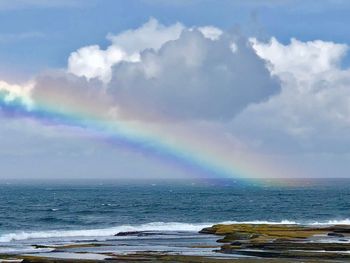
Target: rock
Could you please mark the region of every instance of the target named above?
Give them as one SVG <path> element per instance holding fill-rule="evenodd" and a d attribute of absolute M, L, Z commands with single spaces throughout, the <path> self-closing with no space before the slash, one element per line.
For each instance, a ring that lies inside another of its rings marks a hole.
<path fill-rule="evenodd" d="M 327 234 L 327 236 L 336 237 L 345 237 L 343 234 L 334 232 L 331 232 Z"/>
<path fill-rule="evenodd" d="M 115 236 L 136 236 L 142 233 L 141 231 L 127 231 L 125 232 L 120 232 L 114 235 Z"/>
<path fill-rule="evenodd" d="M 217 240 L 217 242 L 226 243 L 228 243 L 237 240 L 248 240 L 253 239 L 259 237 L 259 236 L 260 235 L 251 233 L 243 232 L 233 232 L 235 233 L 226 234 L 224 238 L 222 239 Z"/>
<path fill-rule="evenodd" d="M 114 235 L 115 236 L 135 236 L 142 237 L 147 236 L 160 235 L 164 235 L 167 233 L 156 232 L 140 231 L 129 231 L 125 232 L 120 232 Z"/>
<path fill-rule="evenodd" d="M 213 227 L 205 227 L 207 228 L 203 228 L 203 229 L 199 231 L 199 233 L 206 234 L 215 234 L 216 229 Z"/>
<path fill-rule="evenodd" d="M 202 230 L 203 233 L 225 236 L 217 241 L 224 243 L 218 252 L 229 254 L 238 254 L 242 255 L 266 258 L 290 259 L 325 260 L 331 259 L 340 260 L 350 260 L 350 243 L 330 242 L 324 242 L 324 238 L 330 237 L 330 241 L 334 241 L 333 237 L 344 237 L 344 233 L 350 230 L 349 226 L 332 226 L 322 227 L 312 226 L 290 225 L 250 224 L 235 224 L 227 225 L 219 224 Z"/>
<path fill-rule="evenodd" d="M 234 237 L 234 235 L 244 235 L 248 238 L 251 234 L 251 239 L 257 240 L 259 239 L 263 240 L 288 239 L 305 239 L 318 234 L 327 234 L 329 231 L 325 228 L 310 227 L 306 227 L 298 225 L 280 225 L 258 224 L 237 224 L 225 225 L 219 224 L 211 227 L 203 229 L 201 233 L 207 233 L 218 235 L 223 235 L 228 237 L 224 237 L 229 241 L 234 241 L 229 237 Z"/>
<path fill-rule="evenodd" d="M 328 229 L 333 232 L 340 233 L 350 233 L 350 225 L 335 225 L 328 228 Z"/>

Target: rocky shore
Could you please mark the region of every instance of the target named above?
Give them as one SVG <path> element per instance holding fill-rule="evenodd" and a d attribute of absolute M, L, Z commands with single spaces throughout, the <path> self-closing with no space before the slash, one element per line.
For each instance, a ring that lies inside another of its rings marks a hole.
<path fill-rule="evenodd" d="M 31 256 L 23 256 L 13 257 L 1 260 L 0 262 L 8 263 L 12 262 L 31 263 L 69 263 L 73 262 L 82 263 L 95 263 L 93 262 L 102 263 L 127 262 L 151 262 L 155 263 L 168 262 L 176 263 L 174 262 L 185 263 L 305 263 L 328 262 L 343 262 L 341 261 L 329 261 L 311 260 L 313 259 L 305 260 L 277 259 L 269 258 L 238 258 L 232 259 L 216 258 L 200 256 L 172 255 L 165 254 L 148 253 L 140 253 L 125 255 L 114 255 L 102 260 L 95 260 L 83 259 L 84 255 L 81 255 L 82 259 L 72 258 L 57 258 L 53 257 Z"/>
<path fill-rule="evenodd" d="M 77 262 L 85 263 L 94 262 L 200 262 L 208 263 L 217 262 L 227 263 L 232 262 L 238 263 L 275 262 L 287 263 L 294 262 L 350 262 L 350 225 L 314 226 L 271 224 L 234 224 L 226 225 L 220 224 L 200 230 L 200 233 L 207 235 L 214 235 L 218 237 L 216 246 L 209 248 L 216 252 L 213 256 L 197 255 L 187 255 L 165 251 L 161 252 L 147 251 L 125 254 L 96 252 L 86 252 L 88 248 L 112 247 L 107 243 L 87 243 L 81 244 L 77 243 L 58 246 L 32 245 L 37 249 L 52 249 L 48 254 L 37 253 L 22 255 L 0 255 L 0 262 L 20 262 L 27 263 L 42 262 L 46 263 Z M 161 235 L 161 233 L 132 231 L 116 233 L 115 237 L 143 237 Z"/>
<path fill-rule="evenodd" d="M 350 226 L 346 225 L 324 226 L 281 225 L 261 224 L 232 224 L 230 225 L 215 225 L 204 229 L 200 231 L 201 233 L 217 235 L 221 237 L 218 242 L 222 243 L 221 249 L 217 252 L 224 253 L 274 259 L 292 259 L 326 261 L 332 260 L 337 261 L 350 261 Z"/>

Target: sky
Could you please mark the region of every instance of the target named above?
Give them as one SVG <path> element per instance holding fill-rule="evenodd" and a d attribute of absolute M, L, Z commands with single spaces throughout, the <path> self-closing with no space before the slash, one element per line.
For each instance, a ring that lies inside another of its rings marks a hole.
<path fill-rule="evenodd" d="M 161 1 L 157 0 L 104 0 L 0 0 L 0 178 L 1 179 L 128 179 L 132 180 L 177 178 L 201 181 L 205 178 L 324 178 L 349 178 L 350 158 L 350 77 L 348 48 L 350 43 L 348 31 L 350 2 L 341 0 L 305 1 L 249 0 L 242 1 L 184 0 Z"/>

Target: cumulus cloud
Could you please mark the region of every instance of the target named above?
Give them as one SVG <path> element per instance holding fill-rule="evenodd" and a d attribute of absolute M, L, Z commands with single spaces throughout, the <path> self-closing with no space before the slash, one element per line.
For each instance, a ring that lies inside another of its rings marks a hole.
<path fill-rule="evenodd" d="M 108 34 L 108 38 L 112 43 L 108 48 L 102 49 L 96 45 L 84 47 L 71 54 L 68 61 L 68 72 L 87 79 L 99 79 L 105 84 L 109 95 L 124 115 L 133 118 L 143 118 L 202 119 L 221 120 L 231 118 L 249 104 L 262 101 L 279 91 L 279 84 L 270 74 L 263 60 L 256 54 L 248 40 L 240 36 L 228 34 L 213 26 L 207 26 L 187 28 L 179 23 L 167 26 L 162 25 L 152 17 L 148 22 L 136 29 L 128 30 L 115 35 Z"/>
<path fill-rule="evenodd" d="M 72 53 L 68 60 L 68 71 L 78 76 L 83 76 L 88 79 L 97 78 L 107 83 L 111 80 L 111 67 L 123 61 L 139 61 L 140 52 L 146 49 L 158 49 L 166 42 L 172 40 L 177 39 L 184 27 L 181 23 L 177 23 L 168 27 L 161 24 L 155 19 L 151 18 L 150 20 L 139 28 L 132 30 L 128 30 L 116 35 L 110 34 L 106 38 L 113 43 L 106 49 L 102 49 L 97 45 L 83 47 Z"/>
<path fill-rule="evenodd" d="M 294 39 L 286 45 L 273 38 L 268 42 L 261 42 L 255 39 L 248 39 L 222 32 L 215 37 L 210 37 L 199 28 L 183 28 L 179 36 L 162 44 L 160 48 L 141 50 L 136 61 L 121 60 L 109 65 L 111 80 L 103 85 L 97 80 L 63 74 L 59 77 L 40 77 L 33 95 L 34 99 L 55 98 L 55 103 L 64 107 L 68 104 L 72 107 L 84 100 L 86 107 L 102 102 L 97 107 L 103 111 L 117 113 L 118 117 L 127 117 L 145 121 L 161 119 L 166 120 L 204 120 L 212 122 L 232 120 L 228 129 L 250 142 L 252 146 L 269 150 L 307 152 L 348 151 L 350 126 L 350 70 L 341 67 L 342 59 L 347 55 L 348 45 L 318 40 L 305 42 Z M 47 96 L 47 90 L 51 90 L 55 96 Z"/>
<path fill-rule="evenodd" d="M 342 59 L 345 55 L 348 48 L 346 44 L 339 44 L 319 40 L 304 42 L 293 39 L 292 38 L 290 44 L 284 45 L 278 42 L 275 38 L 271 38 L 270 43 L 263 43 L 259 42 L 255 39 L 251 39 L 252 44 L 258 55 L 269 62 L 270 62 L 270 69 L 272 73 L 277 75 L 283 79 L 287 78 L 291 76 L 300 81 L 314 81 L 319 77 L 315 77 L 316 74 L 322 74 L 338 68 Z"/>
<path fill-rule="evenodd" d="M 246 39 L 228 35 L 214 41 L 205 37 L 197 30 L 185 30 L 178 39 L 164 44 L 158 51 L 148 50 L 141 53 L 140 61 L 136 63 L 122 63 L 116 66 L 113 71 L 113 77 L 108 90 L 122 110 L 137 116 L 161 116 L 176 119 L 203 119 L 222 120 L 231 118 L 250 103 L 260 102 L 279 91 L 279 83 L 271 77 L 263 60 L 259 58 L 249 44 Z M 237 46 L 237 51 L 233 53 L 230 46 L 233 39 Z"/>
<path fill-rule="evenodd" d="M 123 121 L 147 122 L 150 128 L 166 130 L 176 140 L 182 137 L 177 135 L 183 129 L 194 134 L 209 131 L 215 135 L 209 138 L 220 137 L 220 144 L 225 144 L 230 136 L 238 136 L 253 147 L 283 154 L 293 151 L 300 155 L 307 153 L 329 154 L 349 152 L 350 143 L 350 68 L 342 68 L 342 59 L 347 55 L 348 45 L 318 40 L 305 42 L 293 39 L 286 45 L 273 38 L 268 42 L 262 42 L 256 39 L 250 39 L 209 26 L 187 28 L 179 23 L 168 26 L 161 25 L 158 21 L 152 19 L 139 28 L 108 36 L 112 44 L 105 49 L 95 45 L 84 47 L 72 53 L 69 58 L 67 72 L 58 72 L 44 73 L 38 76 L 33 83 L 20 86 L 0 81 L 0 93 L 7 103 L 19 100 L 26 105 L 48 105 L 60 112 L 70 111 L 85 116 Z M 310 155 L 313 162 L 323 159 Z"/>
<path fill-rule="evenodd" d="M 234 128 L 253 137 L 269 147 L 274 146 L 282 150 L 313 151 L 327 152 L 332 151 L 346 151 L 350 143 L 348 136 L 350 129 L 350 70 L 341 68 L 341 62 L 349 48 L 345 45 L 317 40 L 316 41 L 302 42 L 294 39 L 286 46 L 274 39 L 267 43 L 263 43 L 256 40 L 252 40 L 254 48 L 260 56 L 269 62 L 269 67 L 272 73 L 281 79 L 282 87 L 282 92 L 265 103 L 253 105 L 244 111 L 234 122 Z"/>
<path fill-rule="evenodd" d="M 132 30 L 128 30 L 116 35 L 110 34 L 107 37 L 114 45 L 120 47 L 124 50 L 129 54 L 137 54 L 141 51 L 147 49 L 153 49 L 157 50 L 165 43 L 171 40 L 177 39 L 184 28 L 184 26 L 180 23 L 176 23 L 169 26 L 165 26 L 161 24 L 154 18 L 150 18 L 150 20 L 140 27 L 136 29 Z"/>
<path fill-rule="evenodd" d="M 113 46 L 108 47 L 106 50 L 101 50 L 99 46 L 95 45 L 84 47 L 79 49 L 71 54 L 68 60 L 68 70 L 69 72 L 81 77 L 85 77 L 88 79 L 97 78 L 106 83 L 110 81 L 111 75 L 111 70 L 112 66 L 122 61 L 134 60 L 132 57 L 130 57 L 120 48 Z M 136 56 L 135 60 L 138 59 Z"/>
<path fill-rule="evenodd" d="M 148 49 L 159 50 L 166 42 L 178 39 L 185 26 L 180 23 L 176 23 L 168 26 L 163 25 L 153 18 L 149 18 L 151 19 L 139 28 L 127 30 L 118 34 L 108 34 L 107 38 L 112 44 L 105 49 L 102 49 L 99 45 L 94 45 L 83 47 L 72 53 L 68 59 L 68 72 L 72 73 L 78 76 L 83 76 L 88 79 L 97 78 L 107 84 L 111 79 L 112 73 L 112 67 L 123 61 L 132 62 L 136 62 L 140 61 L 140 53 L 143 51 Z M 218 28 L 211 26 L 202 26 L 204 27 L 192 28 L 190 30 L 198 30 L 207 38 L 217 41 L 223 32 Z"/>
<path fill-rule="evenodd" d="M 19 99 L 27 104 L 44 102 L 56 106 L 58 110 L 75 109 L 82 113 L 90 111 L 89 107 L 95 107 L 99 116 L 127 117 L 143 121 L 158 120 L 204 120 L 214 122 L 230 121 L 232 133 L 242 134 L 255 145 L 263 145 L 280 149 L 311 150 L 344 150 L 350 143 L 347 135 L 350 129 L 350 70 L 341 67 L 341 63 L 348 50 L 347 45 L 318 40 L 305 42 L 294 39 L 286 45 L 273 38 L 268 42 L 261 42 L 256 39 L 247 39 L 210 26 L 194 28 L 186 28 L 180 23 L 168 26 L 161 25 L 158 21 L 152 19 L 139 28 L 123 32 L 117 35 L 109 35 L 112 44 L 104 50 L 97 46 L 84 47 L 71 54 L 69 62 L 69 70 L 73 74 L 61 72 L 43 74 L 36 78 L 35 84 L 21 86 L 0 82 L 0 88 L 7 101 Z"/>
<path fill-rule="evenodd" d="M 157 20 L 151 19 L 139 28 L 108 36 L 112 44 L 104 50 L 97 46 L 84 47 L 71 54 L 68 67 L 71 74 L 42 75 L 37 78 L 37 83 L 32 95 L 34 101 L 53 99 L 49 103 L 57 104 L 62 110 L 66 107 L 71 108 L 77 105 L 97 105 L 100 111 L 143 120 L 157 119 L 222 121 L 233 119 L 239 112 L 244 111 L 232 122 L 233 130 L 248 135 L 258 143 L 282 145 L 286 142 L 292 142 L 293 147 L 311 148 L 333 140 L 341 141 L 350 127 L 349 87 L 350 81 L 350 70 L 341 68 L 341 62 L 348 49 L 347 45 L 318 40 L 305 42 L 293 39 L 286 46 L 273 38 L 267 43 L 230 34 L 214 27 L 208 26 L 193 28 L 186 28 L 179 23 L 168 26 L 161 25 Z M 6 98 L 13 98 L 24 92 L 22 88 L 1 88 L 8 93 Z M 281 84 L 283 89 L 279 94 Z"/>

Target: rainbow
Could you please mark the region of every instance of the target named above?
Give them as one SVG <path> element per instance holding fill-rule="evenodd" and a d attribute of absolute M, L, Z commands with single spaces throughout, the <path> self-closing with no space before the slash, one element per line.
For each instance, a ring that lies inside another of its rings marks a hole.
<path fill-rule="evenodd" d="M 111 143 L 139 152 L 143 152 L 167 163 L 173 163 L 184 169 L 190 174 L 201 174 L 203 178 L 232 178 L 243 181 L 251 181 L 255 183 L 266 182 L 266 178 L 271 183 L 287 182 L 289 178 L 293 178 L 293 174 L 283 166 L 274 165 L 262 154 L 251 153 L 247 150 L 233 149 L 233 145 L 228 145 L 226 140 L 206 134 L 201 134 L 201 130 L 187 130 L 183 128 L 177 130 L 176 123 L 172 125 L 157 124 L 146 122 L 117 119 L 109 119 L 104 116 L 99 106 L 79 101 L 63 108 L 52 101 L 53 94 L 49 92 L 38 102 L 36 101 L 34 106 L 29 109 L 20 99 L 10 100 L 6 99 L 6 93 L 0 92 L 0 109 L 3 114 L 34 119 L 46 124 L 79 128 Z"/>

